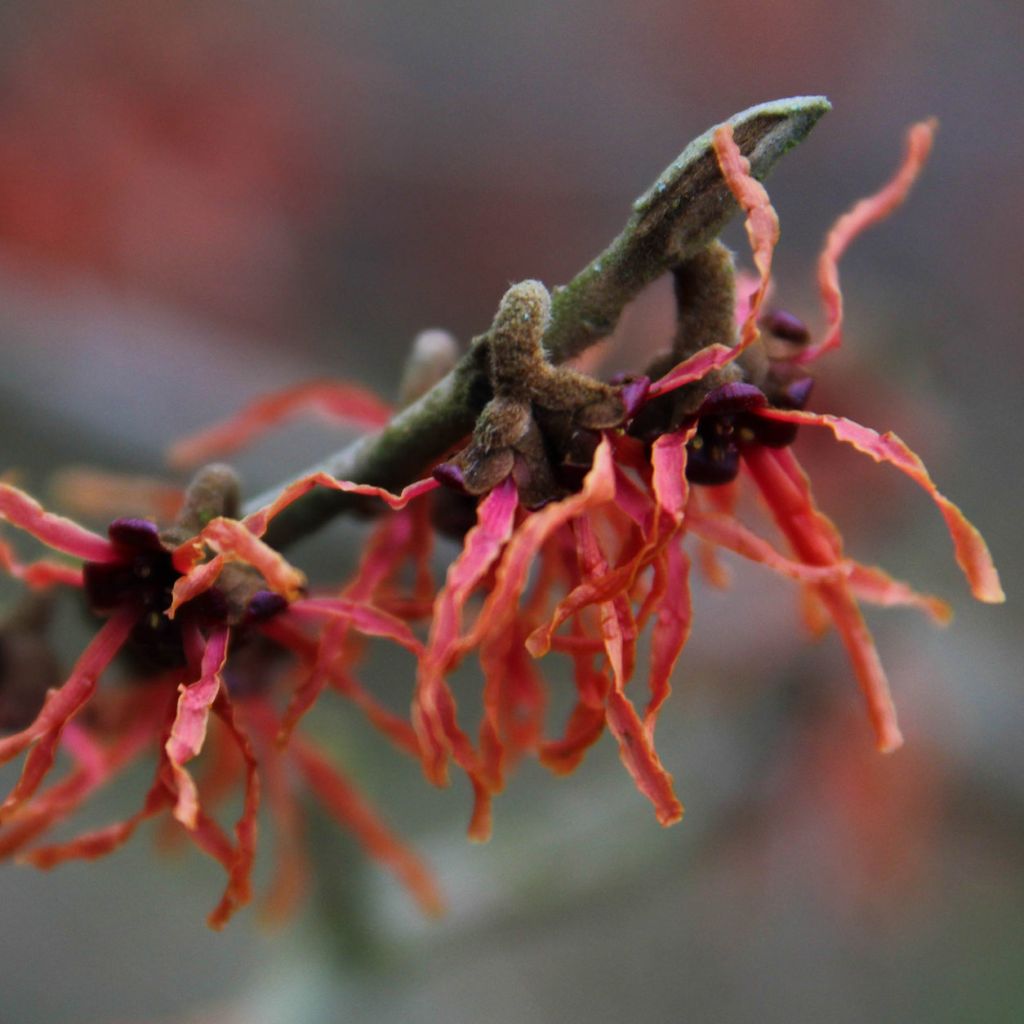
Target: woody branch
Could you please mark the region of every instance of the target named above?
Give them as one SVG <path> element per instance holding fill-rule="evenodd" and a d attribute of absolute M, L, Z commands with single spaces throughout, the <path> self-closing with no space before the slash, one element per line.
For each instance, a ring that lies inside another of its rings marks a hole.
<path fill-rule="evenodd" d="M 554 365 L 578 355 L 613 331 L 624 308 L 649 284 L 709 246 L 739 209 L 718 167 L 712 144 L 714 127 L 692 142 L 633 205 L 633 214 L 617 238 L 568 283 L 552 292 L 551 316 L 542 341 L 545 356 Z M 444 456 L 473 430 L 477 417 L 492 396 L 488 376 L 488 348 L 493 328 L 477 336 L 454 369 L 377 433 L 367 434 L 296 477 L 319 471 L 341 479 L 399 490 Z M 798 97 L 757 105 L 729 119 L 735 140 L 757 178 L 765 178 L 781 156 L 803 140 L 830 106 L 824 97 Z M 314 531 L 359 500 L 334 491 L 315 490 L 284 511 L 272 522 L 266 540 L 278 549 Z M 273 500 L 270 493 L 252 498 L 243 511 L 249 513 Z"/>

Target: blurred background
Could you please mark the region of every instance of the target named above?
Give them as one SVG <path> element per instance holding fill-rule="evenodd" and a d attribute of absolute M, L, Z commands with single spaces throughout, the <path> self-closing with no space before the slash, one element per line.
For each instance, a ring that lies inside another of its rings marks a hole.
<path fill-rule="evenodd" d="M 905 479 L 809 436 L 798 443 L 853 553 L 952 599 L 958 619 L 943 633 L 907 611 L 871 616 L 909 741 L 893 758 L 875 756 L 852 676 L 833 637 L 807 644 L 794 590 L 742 565 L 725 594 L 697 584 L 695 629 L 660 728 L 659 748 L 688 808 L 682 825 L 661 831 L 605 738 L 576 774 L 558 782 L 526 765 L 497 806 L 494 839 L 483 848 L 466 843 L 467 788 L 436 792 L 341 708 L 319 708 L 319 727 L 348 769 L 436 868 L 451 905 L 441 922 L 422 921 L 399 889 L 325 821 L 312 828 L 317 875 L 303 913 L 281 933 L 264 933 L 245 912 L 220 936 L 201 924 L 221 881 L 199 858 L 159 858 L 146 834 L 110 860 L 42 875 L 6 864 L 0 868 L 0 1022 L 660 1021 L 1015 1021 L 1024 1018 L 1024 774 L 1019 601 L 1024 473 L 1018 444 L 1024 139 L 1020 110 L 1024 9 L 1014 4 L 913 0 L 901 3 L 568 0 L 562 4 L 311 0 L 4 0 L 0 13 L 0 466 L 42 496 L 59 468 L 79 464 L 159 476 L 165 445 L 265 391 L 314 377 L 349 377 L 393 398 L 397 368 L 417 330 L 443 325 L 464 341 L 488 325 L 502 290 L 524 276 L 565 282 L 619 231 L 632 201 L 697 133 L 753 103 L 800 93 L 827 93 L 835 108 L 768 182 L 784 228 L 776 265 L 778 302 L 818 324 L 813 261 L 830 220 L 892 173 L 908 122 L 935 114 L 942 123 L 932 161 L 905 209 L 856 243 L 844 265 L 846 348 L 821 365 L 814 405 L 899 432 L 988 538 L 1010 598 L 1006 607 L 975 607 L 958 575 L 939 515 Z M 268 438 L 238 462 L 251 493 L 320 458 L 349 434 L 302 422 Z M 636 368 L 672 331 L 669 290 L 657 285 L 626 318 L 608 361 Z M 342 523 L 295 555 L 334 574 L 350 564 L 358 528 Z M 130 780 L 96 812 L 98 821 L 133 805 L 144 782 Z M 383 667 L 379 686 L 404 698 L 412 679 Z M 725 237 L 743 255 L 741 229 Z"/>

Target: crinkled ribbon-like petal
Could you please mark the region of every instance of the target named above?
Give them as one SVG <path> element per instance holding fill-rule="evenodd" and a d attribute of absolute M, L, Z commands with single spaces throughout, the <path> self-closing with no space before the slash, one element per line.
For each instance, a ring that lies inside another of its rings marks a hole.
<path fill-rule="evenodd" d="M 803 561 L 796 561 L 781 554 L 767 541 L 755 534 L 733 517 L 715 513 L 704 513 L 691 510 L 687 518 L 687 529 L 694 535 L 735 553 L 742 557 L 766 566 L 781 575 L 806 583 L 814 583 L 829 579 L 848 578 L 854 569 L 852 563 L 842 560 L 822 565 L 809 564 Z"/>
<path fill-rule="evenodd" d="M 174 798 L 161 779 L 157 779 L 147 793 L 142 808 L 122 821 L 98 829 L 92 830 L 64 843 L 38 847 L 24 854 L 21 859 L 41 869 L 52 869 L 67 861 L 76 859 L 93 860 L 110 854 L 128 841 L 143 821 L 157 814 L 173 802 Z"/>
<path fill-rule="evenodd" d="M 709 543 L 719 546 L 765 566 L 782 575 L 807 584 L 827 579 L 845 578 L 855 596 L 872 603 L 888 607 L 911 606 L 920 609 L 940 625 L 947 625 L 953 615 L 949 605 L 935 596 L 917 592 L 907 584 L 895 579 L 879 568 L 844 559 L 829 565 L 816 566 L 792 560 L 782 555 L 767 541 L 755 534 L 730 515 L 698 512 L 692 509 L 688 512 L 687 523 L 689 531 Z"/>
<path fill-rule="evenodd" d="M 731 192 L 746 214 L 745 225 L 754 261 L 759 273 L 759 284 L 757 290 L 749 299 L 746 315 L 740 329 L 739 351 L 746 349 L 759 338 L 757 321 L 761 306 L 769 288 L 773 253 L 779 238 L 780 230 L 778 218 L 763 185 L 752 176 L 749 162 L 742 154 L 734 140 L 732 126 L 725 123 L 714 132 L 713 146 L 719 166 Z"/>
<path fill-rule="evenodd" d="M 418 656 L 424 653 L 424 646 L 405 622 L 393 615 L 361 601 L 324 597 L 320 598 L 307 598 L 292 604 L 289 610 L 293 618 L 337 619 L 353 626 L 363 634 L 392 640 Z"/>
<path fill-rule="evenodd" d="M 779 238 L 779 221 L 765 189 L 750 173 L 749 161 L 743 156 L 733 138 L 731 126 L 723 125 L 715 132 L 713 143 L 720 169 L 732 193 L 746 214 L 745 224 L 755 264 L 759 272 L 759 285 L 749 299 L 744 298 L 745 316 L 740 327 L 740 339 L 736 345 L 711 344 L 682 362 L 651 384 L 644 403 L 701 378 L 733 361 L 759 338 L 758 319 L 762 305 L 771 285 L 770 277 L 773 252 Z"/>
<path fill-rule="evenodd" d="M 333 687 L 354 702 L 380 732 L 391 740 L 397 748 L 416 757 L 420 754 L 419 743 L 411 724 L 382 705 L 360 685 L 357 679 L 338 664 L 332 645 L 337 635 L 330 632 L 337 626 L 347 626 L 347 622 L 340 618 L 330 619 L 326 637 L 320 643 L 306 634 L 287 610 L 258 626 L 261 632 L 279 645 L 296 653 L 310 668 L 311 674 L 322 669 Z M 287 744 L 293 724 L 288 720 L 288 716 L 295 713 L 293 706 L 301 713 L 308 694 L 299 695 L 310 681 L 307 677 L 307 682 L 298 688 L 278 730 L 277 743 L 282 746 Z M 318 679 L 312 696 L 314 700 L 322 688 Z"/>
<path fill-rule="evenodd" d="M 319 412 L 332 419 L 375 430 L 388 424 L 393 411 L 390 406 L 367 390 L 348 383 L 322 380 L 303 383 L 260 397 L 226 420 L 177 441 L 168 452 L 168 463 L 177 468 L 185 468 L 224 457 L 251 442 L 280 422 L 297 413 L 308 410 Z"/>
<path fill-rule="evenodd" d="M 952 620 L 953 612 L 949 604 L 936 596 L 916 591 L 905 582 L 895 579 L 880 568 L 850 561 L 849 585 L 854 594 L 862 600 L 885 607 L 907 606 L 916 608 L 928 615 L 937 625 L 946 626 Z"/>
<path fill-rule="evenodd" d="M 33 722 L 22 731 L 0 739 L 0 765 L 7 762 L 35 743 L 27 757 L 19 780 L 0 809 L 0 822 L 33 794 L 53 765 L 64 727 L 93 696 L 100 676 L 126 641 L 137 620 L 137 611 L 126 608 L 115 613 L 100 629 L 79 658 L 68 679 L 60 688 L 49 691 L 42 708 Z"/>
<path fill-rule="evenodd" d="M 324 806 L 339 823 L 353 832 L 371 856 L 390 870 L 406 887 L 426 914 L 435 916 L 443 912 L 443 899 L 429 870 L 418 857 L 393 834 L 359 793 L 330 763 L 325 756 L 308 742 L 295 737 L 290 749 L 292 756 L 312 790 Z"/>
<path fill-rule="evenodd" d="M 411 501 L 428 493 L 440 486 L 437 480 L 429 478 L 412 483 L 406 487 L 397 495 L 378 486 L 354 483 L 337 479 L 324 472 L 316 472 L 300 479 L 287 486 L 272 503 L 246 517 L 243 522 L 251 532 L 260 538 L 265 533 L 270 521 L 285 508 L 318 486 L 346 493 L 379 498 L 395 510 L 400 510 Z"/>
<path fill-rule="evenodd" d="M 631 628 L 629 603 L 620 597 L 599 605 L 600 624 L 607 658 L 612 671 L 612 684 L 606 699 L 606 721 L 619 746 L 620 757 L 639 790 L 653 804 L 659 823 L 665 826 L 675 823 L 682 817 L 683 809 L 675 794 L 671 777 L 658 758 L 647 730 L 633 705 L 625 694 L 627 676 L 623 659 L 624 635 Z M 572 523 L 577 537 L 581 568 L 586 576 L 599 577 L 608 569 L 597 539 L 587 519 L 580 516 Z"/>
<path fill-rule="evenodd" d="M 63 734 L 63 744 L 76 763 L 74 769 L 61 780 L 35 795 L 34 799 L 21 807 L 12 821 L 0 829 L 0 858 L 10 857 L 59 822 L 64 820 L 78 808 L 84 800 L 104 785 L 115 772 L 140 753 L 151 734 L 147 722 L 141 729 L 135 728 L 117 741 L 109 751 L 101 748 L 77 722 L 69 722 Z"/>
<path fill-rule="evenodd" d="M 242 811 L 235 825 L 236 844 L 228 870 L 228 881 L 223 897 L 208 917 L 208 926 L 219 931 L 237 910 L 251 900 L 251 872 L 255 857 L 257 836 L 257 818 L 260 801 L 260 785 L 259 766 L 250 739 L 236 719 L 233 707 L 226 690 L 222 689 L 218 694 L 214 704 L 214 710 L 238 748 L 245 766 L 245 787 Z"/>
<path fill-rule="evenodd" d="M 199 811 L 198 789 L 184 765 L 199 754 L 205 741 L 210 711 L 224 684 L 223 671 L 227 659 L 229 632 L 225 626 L 214 630 L 206 642 L 202 657 L 200 678 L 192 683 L 180 686 L 176 712 L 164 749 L 172 772 L 174 788 L 177 794 L 174 817 L 189 829 L 196 829 Z"/>
<path fill-rule="evenodd" d="M 769 507 L 778 526 L 798 556 L 811 565 L 834 566 L 842 560 L 840 537 L 834 526 L 816 507 L 807 479 L 789 448 L 772 449 L 759 445 L 750 445 L 743 450 L 744 462 Z M 816 594 L 828 610 L 849 656 L 866 702 L 880 752 L 891 752 L 903 744 L 888 683 L 873 640 L 847 581 L 839 579 L 822 581 L 813 585 Z"/>
<path fill-rule="evenodd" d="M 473 646 L 488 632 L 506 628 L 509 621 L 514 615 L 535 557 L 548 539 L 567 523 L 571 522 L 590 508 L 598 508 L 613 501 L 616 494 L 616 480 L 610 440 L 605 436 L 596 450 L 592 466 L 580 491 L 556 502 L 551 503 L 526 517 L 511 538 L 497 570 L 494 586 L 487 598 L 476 624 L 466 639 L 465 646 Z"/>
<path fill-rule="evenodd" d="M 925 490 L 939 508 L 953 542 L 956 559 L 969 583 L 973 596 L 981 601 L 997 604 L 1006 600 L 995 567 L 985 541 L 956 505 L 939 492 L 919 457 L 897 436 L 890 432 L 881 435 L 872 429 L 838 416 L 791 410 L 764 409 L 756 412 L 766 418 L 827 427 L 838 440 L 850 445 L 878 462 L 888 462 L 912 479 Z"/>
<path fill-rule="evenodd" d="M 0 483 L 0 517 L 35 537 L 51 548 L 88 561 L 100 562 L 115 561 L 118 556 L 117 549 L 110 541 L 66 518 L 46 511 L 32 498 L 24 492 L 10 484 Z"/>
<path fill-rule="evenodd" d="M 267 793 L 267 801 L 274 824 L 274 869 L 267 889 L 261 900 L 260 919 L 273 928 L 289 919 L 299 905 L 307 889 L 311 868 L 303 846 L 303 823 L 299 805 L 288 779 L 284 754 L 271 744 L 263 752 L 260 762 Z"/>
<path fill-rule="evenodd" d="M 933 119 L 912 125 L 908 132 L 905 157 L 895 176 L 875 194 L 858 202 L 853 208 L 839 218 L 829 232 L 818 265 L 818 282 L 827 320 L 825 336 L 820 343 L 809 346 L 795 358 L 797 363 L 806 363 L 839 346 L 842 338 L 843 298 L 839 283 L 838 264 L 850 243 L 865 229 L 889 216 L 906 198 L 930 153 L 937 122 Z"/>
<path fill-rule="evenodd" d="M 184 574 L 175 581 L 172 590 L 172 600 L 166 614 L 173 619 L 179 608 L 208 590 L 215 585 L 227 561 L 224 555 L 216 555 L 211 559 L 186 570 Z"/>
<path fill-rule="evenodd" d="M 306 579 L 303 573 L 289 564 L 280 553 L 266 544 L 256 536 L 242 523 L 236 520 L 220 517 L 211 521 L 202 531 L 200 536 L 205 544 L 228 559 L 243 562 L 258 570 L 264 578 L 268 587 L 289 601 L 296 601 L 305 586 Z"/>
<path fill-rule="evenodd" d="M 648 735 L 652 737 L 658 713 L 671 693 L 671 677 L 677 661 L 687 642 L 692 624 L 692 607 L 689 583 L 690 567 L 689 558 L 679 544 L 670 544 L 666 547 L 664 561 L 658 564 L 658 570 L 664 574 L 665 586 L 657 607 L 651 641 L 650 675 L 649 680 L 650 697 L 644 716 L 644 725 Z"/>
<path fill-rule="evenodd" d="M 538 753 L 540 762 L 557 775 L 567 775 L 576 769 L 589 749 L 599 738 L 604 730 L 606 722 L 605 706 L 610 686 L 610 681 L 607 672 L 594 667 L 592 655 L 580 652 L 575 655 L 575 681 L 578 697 L 562 737 L 542 744 Z"/>
<path fill-rule="evenodd" d="M 240 561 L 253 567 L 263 575 L 268 587 L 289 601 L 295 601 L 305 588 L 306 578 L 302 572 L 290 565 L 282 555 L 259 539 L 243 522 L 223 517 L 216 517 L 198 535 L 177 548 L 172 557 L 175 567 L 184 574 L 174 584 L 168 616 L 173 619 L 179 607 L 214 586 L 226 565 L 232 561 Z M 204 544 L 218 553 L 207 562 L 201 562 Z"/>
<path fill-rule="evenodd" d="M 450 750 L 474 782 L 479 804 L 484 788 L 471 744 L 455 723 L 455 702 L 444 676 L 460 653 L 463 608 L 470 595 L 491 569 L 511 536 L 518 506 L 518 495 L 513 480 L 509 476 L 478 504 L 476 525 L 467 533 L 462 551 L 449 568 L 444 585 L 435 602 L 433 620 L 425 654 L 419 664 L 413 708 L 413 720 L 423 748 L 424 770 L 435 785 L 446 782 L 446 761 Z M 479 807 L 476 817 L 483 822 L 486 811 Z"/>
<path fill-rule="evenodd" d="M 81 588 L 83 578 L 81 569 L 45 559 L 32 562 L 26 564 L 19 561 L 10 547 L 0 540 L 0 570 L 24 582 L 34 589 L 46 589 L 56 584 Z"/>

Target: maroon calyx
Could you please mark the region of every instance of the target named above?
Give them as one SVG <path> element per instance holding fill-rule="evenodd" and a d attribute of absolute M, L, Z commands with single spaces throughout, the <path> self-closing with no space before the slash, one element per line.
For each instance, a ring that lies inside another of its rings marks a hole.
<path fill-rule="evenodd" d="M 84 592 L 92 610 L 102 616 L 127 607 L 135 610 L 138 616 L 127 649 L 147 667 L 169 667 L 183 664 L 185 660 L 182 642 L 181 619 L 202 628 L 231 623 L 256 623 L 265 621 L 286 606 L 284 599 L 262 588 L 253 588 L 236 574 L 233 587 L 225 579 L 189 602 L 173 621 L 165 614 L 171 603 L 174 585 L 182 575 L 172 563 L 173 547 L 164 541 L 156 524 L 143 518 L 120 518 L 111 523 L 107 531 L 119 557 L 109 561 L 85 563 L 83 567 Z"/>
<path fill-rule="evenodd" d="M 461 494 L 465 495 L 469 493 L 466 486 L 465 476 L 461 467 L 454 460 L 441 463 L 434 467 L 431 474 L 441 485 Z"/>
<path fill-rule="evenodd" d="M 651 386 L 650 378 L 646 376 L 627 376 L 616 382 L 621 384 L 620 397 L 625 408 L 625 420 L 631 419 L 644 404 Z"/>
<path fill-rule="evenodd" d="M 810 376 L 800 376 L 772 390 L 772 401 L 756 386 L 743 382 L 731 382 L 716 388 L 707 395 L 697 412 L 697 433 L 689 445 L 686 475 L 692 483 L 704 485 L 721 485 L 731 482 L 738 473 L 742 448 L 748 445 L 762 445 L 775 448 L 786 447 L 794 442 L 798 429 L 797 425 L 764 418 L 758 415 L 759 410 L 773 406 L 779 408 L 803 408 L 814 384 Z"/>
<path fill-rule="evenodd" d="M 767 333 L 773 337 L 801 347 L 806 345 L 810 340 L 810 331 L 804 322 L 794 315 L 783 310 L 771 310 L 763 315 L 760 319 L 759 324 Z"/>

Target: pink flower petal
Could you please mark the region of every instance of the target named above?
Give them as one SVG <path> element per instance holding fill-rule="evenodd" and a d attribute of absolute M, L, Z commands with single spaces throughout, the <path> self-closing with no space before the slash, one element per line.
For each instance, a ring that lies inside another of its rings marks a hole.
<path fill-rule="evenodd" d="M 145 741 L 149 739 L 149 730 L 134 730 L 117 742 L 110 751 L 104 750 L 76 722 L 70 722 L 63 733 L 64 746 L 76 762 L 75 768 L 64 778 L 35 795 L 34 799 L 21 807 L 14 819 L 0 830 L 0 858 L 11 857 L 56 824 L 66 819 L 90 796 L 107 782 L 114 773 L 140 752 Z"/>
<path fill-rule="evenodd" d="M 939 508 L 953 542 L 956 559 L 969 583 L 973 596 L 982 602 L 999 603 L 1006 600 L 998 575 L 986 544 L 978 531 L 964 516 L 957 506 L 939 492 L 919 457 L 909 449 L 901 439 L 891 432 L 880 435 L 875 431 L 842 417 L 792 410 L 764 409 L 757 412 L 767 418 L 826 427 L 841 441 L 850 445 L 878 462 L 888 462 L 913 480 L 926 491 Z"/>
<path fill-rule="evenodd" d="M 227 561 L 224 556 L 218 555 L 206 562 L 201 563 L 186 571 L 185 575 L 176 580 L 172 589 L 172 600 L 167 612 L 168 617 L 173 619 L 179 608 L 208 590 L 215 585 Z"/>
<path fill-rule="evenodd" d="M 276 741 L 279 746 L 286 746 L 295 724 L 307 708 L 306 700 L 315 700 L 327 682 L 354 702 L 380 732 L 391 740 L 397 748 L 416 757 L 420 756 L 419 742 L 413 729 L 407 722 L 380 704 L 339 662 L 342 650 L 336 645 L 345 639 L 345 634 L 336 631 L 348 627 L 348 622 L 341 618 L 331 619 L 320 643 L 305 634 L 291 617 L 289 610 L 260 625 L 261 632 L 275 642 L 299 655 L 310 668 L 306 681 L 297 688 L 281 722 Z M 322 671 L 324 679 L 312 677 Z"/>
<path fill-rule="evenodd" d="M 34 793 L 53 765 L 64 728 L 89 700 L 95 691 L 100 676 L 126 641 L 137 620 L 137 612 L 127 609 L 115 613 L 100 629 L 80 656 L 67 681 L 59 688 L 48 692 L 42 708 L 33 722 L 22 731 L 0 739 L 0 764 L 4 764 L 35 743 L 26 759 L 20 778 L 0 809 L 0 822 L 6 818 Z"/>
<path fill-rule="evenodd" d="M 110 541 L 88 530 L 69 519 L 45 511 L 37 502 L 24 492 L 10 484 L 0 483 L 0 518 L 25 531 L 55 550 L 89 561 L 104 562 L 116 560 L 118 556 L 117 550 Z"/>
<path fill-rule="evenodd" d="M 908 606 L 917 608 L 929 616 L 940 626 L 945 626 L 952 620 L 953 612 L 948 603 L 935 596 L 918 592 L 904 582 L 893 578 L 881 568 L 850 562 L 849 588 L 859 599 L 885 607 Z"/>
<path fill-rule="evenodd" d="M 685 385 L 704 378 L 713 370 L 721 368 L 734 360 L 740 353 L 739 345 L 731 347 L 716 343 L 708 346 L 680 363 L 667 373 L 652 383 L 647 396 L 648 401 Z"/>
<path fill-rule="evenodd" d="M 418 857 L 394 835 L 352 785 L 330 763 L 323 754 L 306 741 L 296 738 L 290 748 L 291 754 L 313 792 L 332 816 L 342 825 L 352 831 L 373 858 L 380 862 L 402 882 L 426 914 L 436 916 L 443 912 L 443 899 L 429 870 Z"/>
<path fill-rule="evenodd" d="M 797 363 L 806 363 L 839 346 L 842 340 L 843 298 L 839 283 L 838 264 L 850 243 L 864 230 L 889 216 L 906 198 L 930 154 L 937 123 L 933 120 L 912 125 L 907 134 L 905 157 L 894 177 L 874 195 L 861 200 L 849 211 L 840 217 L 828 233 L 818 266 L 818 281 L 827 320 L 826 333 L 821 342 L 808 347 L 795 358 Z"/>
<path fill-rule="evenodd" d="M 495 584 L 487 598 L 476 625 L 465 641 L 467 646 L 473 646 L 489 632 L 505 629 L 515 613 L 535 558 L 547 540 L 566 524 L 571 522 L 590 508 L 598 508 L 612 502 L 616 495 L 616 477 L 612 456 L 611 443 L 606 435 L 596 450 L 592 467 L 586 477 L 581 491 L 547 505 L 526 517 L 512 536 L 496 573 Z"/>
<path fill-rule="evenodd" d="M 173 816 L 189 829 L 196 829 L 199 811 L 198 789 L 184 765 L 201 751 L 206 735 L 210 711 L 223 685 L 223 669 L 227 659 L 229 632 L 225 626 L 213 631 L 206 643 L 203 654 L 200 678 L 191 684 L 180 686 L 176 714 L 164 747 L 173 777 L 173 786 L 177 796 Z"/>
<path fill-rule="evenodd" d="M 318 486 L 347 493 L 380 498 L 394 510 L 400 510 L 410 502 L 436 489 L 440 484 L 433 477 L 418 481 L 405 487 L 400 494 L 396 495 L 380 487 L 339 480 L 323 472 L 316 472 L 300 479 L 287 486 L 273 502 L 245 518 L 244 523 L 253 534 L 260 537 L 265 533 L 270 521 L 282 510 Z"/>
<path fill-rule="evenodd" d="M 449 568 L 444 585 L 435 602 L 433 620 L 425 654 L 419 663 L 413 707 L 413 721 L 423 749 L 424 769 L 430 780 L 439 785 L 446 782 L 448 753 L 452 752 L 471 776 L 477 774 L 475 754 L 467 738 L 455 724 L 455 703 L 444 676 L 460 653 L 463 608 L 470 595 L 488 573 L 511 536 L 519 497 L 510 476 L 485 497 L 478 506 L 477 523 L 466 535 L 462 552 Z"/>
<path fill-rule="evenodd" d="M 148 791 L 142 808 L 122 821 L 83 834 L 69 841 L 63 843 L 38 847 L 23 855 L 22 860 L 41 869 L 51 869 L 69 860 L 81 859 L 86 860 L 98 859 L 113 852 L 128 841 L 143 821 L 154 816 L 173 802 L 173 797 L 159 777 Z"/>
<path fill-rule="evenodd" d="M 362 602 L 338 598 L 317 597 L 297 601 L 291 605 L 290 612 L 293 618 L 336 619 L 349 624 L 365 635 L 390 639 L 418 656 L 424 653 L 424 646 L 404 621 L 389 613 Z"/>
<path fill-rule="evenodd" d="M 668 516 L 673 528 L 679 528 L 687 511 L 689 489 L 686 477 L 687 445 L 696 433 L 696 425 L 675 432 L 663 435 L 656 440 L 651 450 L 652 480 L 651 484 L 658 510 Z"/>
<path fill-rule="evenodd" d="M 266 544 L 251 532 L 242 522 L 224 517 L 218 517 L 205 526 L 197 538 L 230 561 L 240 561 L 253 567 L 262 574 L 269 588 L 289 601 L 296 601 L 305 586 L 306 580 L 304 574 L 289 564 L 280 553 Z"/>
<path fill-rule="evenodd" d="M 657 607 L 651 641 L 650 672 L 649 680 L 650 698 L 644 716 L 644 724 L 647 734 L 652 737 L 658 713 L 671 693 L 671 677 L 678 659 L 689 637 L 692 620 L 692 607 L 689 583 L 690 564 L 687 556 L 679 544 L 669 544 L 665 550 L 665 557 L 658 570 L 665 574 L 666 586 Z"/>
<path fill-rule="evenodd" d="M 720 169 L 733 195 L 746 214 L 745 224 L 759 278 L 757 289 L 748 297 L 742 295 L 740 301 L 745 309 L 745 316 L 740 326 L 740 338 L 736 345 L 711 344 L 678 365 L 651 385 L 647 395 L 647 401 L 704 377 L 710 372 L 731 362 L 759 338 L 758 319 L 762 305 L 771 285 L 770 276 L 774 249 L 779 239 L 779 222 L 765 189 L 750 173 L 749 161 L 743 156 L 733 138 L 731 125 L 724 125 L 715 131 L 713 145 Z"/>
<path fill-rule="evenodd" d="M 330 381 L 312 381 L 297 385 L 260 397 L 226 420 L 182 439 L 172 445 L 168 453 L 168 460 L 175 468 L 185 468 L 224 457 L 250 443 L 279 423 L 298 413 L 309 411 L 321 413 L 329 420 L 345 422 L 369 429 L 377 429 L 387 424 L 392 414 L 392 408 L 370 392 L 349 383 Z"/>
<path fill-rule="evenodd" d="M 27 564 L 19 561 L 10 547 L 0 540 L 0 570 L 24 582 L 33 589 L 46 589 L 56 584 L 78 587 L 82 587 L 82 569 L 47 560 L 38 560 Z"/>
<path fill-rule="evenodd" d="M 249 737 L 236 720 L 233 707 L 225 689 L 220 689 L 213 708 L 237 746 L 245 766 L 245 787 L 242 812 L 235 825 L 236 846 L 228 869 L 228 882 L 222 899 L 208 917 L 208 925 L 215 930 L 222 929 L 236 911 L 251 900 L 251 873 L 255 857 L 257 836 L 257 817 L 260 801 L 260 781 L 256 757 Z"/>
<path fill-rule="evenodd" d="M 799 557 L 810 565 L 833 566 L 842 560 L 840 537 L 833 525 L 815 506 L 808 482 L 789 448 L 773 449 L 753 444 L 743 451 L 744 462 L 769 507 L 778 526 Z M 814 585 L 815 592 L 829 611 L 852 664 L 866 701 L 869 715 L 875 730 L 878 750 L 889 753 L 903 744 L 888 683 L 873 640 L 849 586 L 845 580 L 826 580 Z"/>
<path fill-rule="evenodd" d="M 762 304 L 769 288 L 773 253 L 780 234 L 779 222 L 764 186 L 751 175 L 749 162 L 742 154 L 734 140 L 731 125 L 724 124 L 714 132 L 713 145 L 720 169 L 735 198 L 746 214 L 745 225 L 759 279 L 758 289 L 750 298 L 746 317 L 741 326 L 739 352 L 745 349 L 758 340 L 759 334 L 757 322 Z"/>
<path fill-rule="evenodd" d="M 627 634 L 633 629 L 628 602 L 621 598 L 602 603 L 599 607 L 601 631 L 609 664 L 612 670 L 612 685 L 606 701 L 606 721 L 619 746 L 620 757 L 639 790 L 654 806 L 658 822 L 664 826 L 674 824 L 682 817 L 683 809 L 675 795 L 671 776 L 661 763 L 655 751 L 650 737 L 634 707 L 625 694 L 625 685 L 628 678 L 624 657 Z M 587 519 L 580 517 L 574 521 L 582 572 L 588 577 L 599 577 L 607 572 L 607 564 L 596 537 Z"/>
<path fill-rule="evenodd" d="M 274 825 L 274 866 L 268 886 L 261 900 L 260 920 L 272 927 L 282 924 L 291 917 L 299 905 L 307 889 L 312 870 L 303 845 L 304 822 L 302 812 L 288 776 L 284 754 L 275 743 L 279 726 L 271 709 L 260 702 L 260 715 L 254 716 L 265 743 L 261 752 L 260 762 L 269 809 Z"/>
<path fill-rule="evenodd" d="M 761 564 L 784 576 L 806 583 L 815 583 L 823 580 L 848 578 L 853 570 L 853 564 L 845 560 L 839 560 L 823 565 L 817 565 L 791 559 L 781 554 L 767 541 L 755 534 L 733 517 L 711 513 L 701 513 L 691 510 L 687 518 L 687 529 L 693 534 L 709 542 L 733 552 L 747 559 Z"/>

